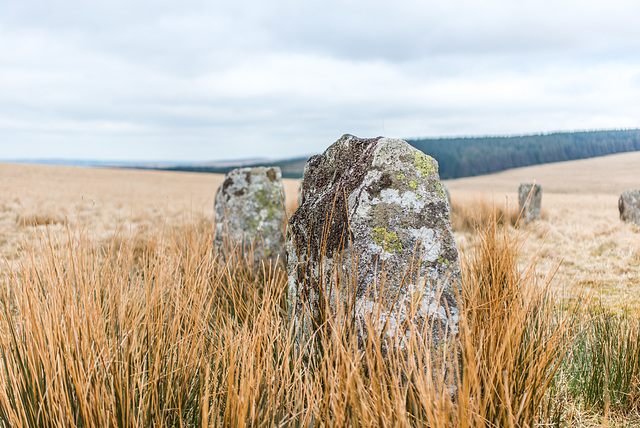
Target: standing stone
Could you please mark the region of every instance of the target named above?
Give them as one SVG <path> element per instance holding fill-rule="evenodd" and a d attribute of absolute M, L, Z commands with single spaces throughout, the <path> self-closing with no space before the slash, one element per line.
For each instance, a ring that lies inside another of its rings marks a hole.
<path fill-rule="evenodd" d="M 528 223 L 539 217 L 541 214 L 542 187 L 538 184 L 532 183 L 523 183 L 519 185 L 518 196 L 520 211 L 520 218 L 523 223 Z"/>
<path fill-rule="evenodd" d="M 266 258 L 274 260 L 278 258 L 284 262 L 285 249 L 284 236 L 285 215 L 284 204 L 284 190 L 282 182 L 280 168 L 276 167 L 236 168 L 227 174 L 224 181 L 217 191 L 215 199 L 215 226 L 214 245 L 220 249 L 233 249 L 239 244 L 245 252 L 253 247 L 254 262 Z"/>
<path fill-rule="evenodd" d="M 296 325 L 298 343 L 303 343 L 322 322 L 322 306 L 327 303 L 331 311 L 336 311 L 338 305 L 355 319 L 358 326 L 366 326 L 366 320 L 376 319 L 374 327 L 387 338 L 401 339 L 406 336 L 410 325 L 421 327 L 427 322 L 434 345 L 441 343 L 447 335 L 457 333 L 459 310 L 455 295 L 460 283 L 458 253 L 450 225 L 448 204 L 439 179 L 437 162 L 404 141 L 386 138 L 362 139 L 345 134 L 321 155 L 311 157 L 305 168 L 302 183 L 302 204 L 291 218 L 287 241 L 287 265 L 289 277 L 289 316 Z M 366 330 L 358 328 L 360 339 Z"/>
<path fill-rule="evenodd" d="M 640 190 L 629 190 L 622 193 L 619 199 L 619 204 L 620 219 L 626 222 L 631 222 L 640 225 Z"/>

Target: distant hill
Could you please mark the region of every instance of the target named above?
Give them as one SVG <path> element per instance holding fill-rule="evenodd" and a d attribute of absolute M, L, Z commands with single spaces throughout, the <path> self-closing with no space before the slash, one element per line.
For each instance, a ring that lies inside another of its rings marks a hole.
<path fill-rule="evenodd" d="M 301 178 L 306 163 L 309 157 L 303 157 L 280 160 L 269 160 L 245 162 L 239 163 L 227 162 L 223 165 L 178 165 L 166 167 L 153 168 L 158 169 L 176 171 L 201 172 L 226 174 L 233 169 L 242 167 L 263 166 L 277 166 L 281 169 L 283 178 Z"/>
<path fill-rule="evenodd" d="M 568 132 L 532 135 L 500 137 L 481 137 L 418 139 L 406 140 L 413 146 L 435 158 L 439 162 L 441 179 L 449 179 L 489 174 L 509 169 L 541 164 L 589 158 L 624 152 L 640 151 L 640 130 L 623 130 Z M 179 165 L 159 167 L 157 169 L 199 172 L 220 173 L 225 174 L 234 168 L 260 165 L 280 167 L 284 178 L 301 178 L 308 157 L 279 160 L 258 160 L 206 165 Z"/>
<path fill-rule="evenodd" d="M 441 178 L 446 179 L 483 175 L 514 168 L 549 163 L 589 158 L 624 152 L 640 151 L 640 129 L 629 130 L 592 131 L 578 132 L 562 132 L 546 134 L 504 137 L 481 137 L 425 139 L 407 140 L 410 144 L 435 158 L 439 163 Z"/>

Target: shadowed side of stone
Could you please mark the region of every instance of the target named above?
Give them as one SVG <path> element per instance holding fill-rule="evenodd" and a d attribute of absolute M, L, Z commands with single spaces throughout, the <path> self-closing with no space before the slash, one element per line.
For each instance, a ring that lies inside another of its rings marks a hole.
<path fill-rule="evenodd" d="M 519 185 L 518 196 L 520 211 L 520 221 L 526 224 L 538 218 L 541 214 L 542 187 L 538 184 L 532 183 L 523 183 Z"/>
<path fill-rule="evenodd" d="M 230 171 L 216 193 L 215 202 L 215 228 L 214 243 L 219 250 L 230 249 L 240 245 L 245 252 L 253 247 L 254 261 L 258 261 L 265 258 L 274 260 L 278 258 L 284 262 L 285 251 L 284 234 L 285 215 L 284 206 L 284 190 L 282 182 L 280 167 L 255 167 L 253 168 L 241 168 Z"/>
<path fill-rule="evenodd" d="M 619 199 L 619 207 L 620 219 L 626 222 L 634 223 L 640 226 L 640 190 L 629 190 L 622 193 Z"/>
<path fill-rule="evenodd" d="M 410 324 L 421 326 L 427 321 L 433 328 L 433 341 L 437 344 L 448 334 L 457 332 L 458 309 L 455 295 L 460 279 L 458 255 L 449 220 L 449 207 L 439 179 L 437 162 L 404 141 L 385 138 L 361 139 L 346 134 L 320 155 L 314 156 L 308 161 L 303 175 L 301 205 L 291 218 L 287 244 L 287 265 L 289 277 L 289 316 L 297 326 L 298 340 L 306 340 L 322 322 L 322 306 L 326 301 L 332 310 L 340 309 L 353 315 L 356 320 L 377 319 L 378 332 L 386 337 L 401 337 L 409 330 Z"/>

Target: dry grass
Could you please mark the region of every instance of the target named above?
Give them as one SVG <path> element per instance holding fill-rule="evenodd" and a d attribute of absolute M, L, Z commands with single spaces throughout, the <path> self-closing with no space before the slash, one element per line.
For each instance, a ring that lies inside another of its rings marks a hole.
<path fill-rule="evenodd" d="M 67 223 L 72 227 L 81 225 L 99 239 L 109 240 L 117 229 L 122 228 L 131 233 L 160 228 L 165 224 L 178 224 L 193 213 L 201 213 L 208 220 L 212 220 L 215 192 L 224 179 L 224 175 L 176 172 L 47 166 L 0 163 L 0 251 L 9 259 L 13 259 L 16 250 L 22 246 L 23 238 L 35 236 L 38 229 L 47 226 L 52 230 L 62 231 Z M 297 204 L 299 180 L 284 179 L 286 202 Z"/>
<path fill-rule="evenodd" d="M 595 173 L 591 189 L 586 168 L 557 165 L 565 174 L 564 190 L 551 188 L 540 175 L 505 179 L 494 176 L 495 190 L 485 186 L 491 175 L 450 184 L 454 210 L 466 211 L 465 218 L 479 217 L 455 232 L 465 271 L 463 302 L 469 323 L 462 322 L 458 358 L 438 362 L 461 367 L 456 400 L 451 401 L 446 380 L 428 373 L 436 361 L 424 353 L 411 360 L 400 353 L 382 358 L 381 344 L 372 343 L 367 353 L 357 352 L 334 314 L 329 314 L 323 354 L 310 369 L 294 351 L 293 333 L 285 315 L 286 274 L 276 265 L 256 272 L 238 257 L 222 261 L 212 249 L 213 196 L 222 176 L 138 171 L 0 165 L 0 248 L 5 257 L 1 267 L 2 387 L 0 391 L 0 418 L 5 426 L 35 425 L 202 426 L 235 425 L 336 426 L 528 426 L 539 423 L 561 426 L 637 426 L 634 407 L 614 409 L 611 397 L 604 409 L 589 406 L 573 383 L 578 371 L 558 363 L 566 350 L 575 357 L 573 332 L 595 340 L 588 320 L 579 317 L 580 328 L 570 330 L 576 319 L 561 312 L 586 291 L 617 316 L 627 316 L 634 327 L 640 308 L 640 228 L 618 221 L 616 193 L 595 182 L 604 177 Z M 518 230 L 492 227 L 491 214 L 512 218 L 518 182 L 533 179 L 544 185 L 544 218 Z M 298 181 L 285 181 L 288 212 L 296 206 Z M 601 354 L 603 364 L 632 361 L 625 350 Z M 608 380 L 594 394 L 622 398 Z M 613 169 L 607 172 L 619 187 L 638 177 L 619 178 Z M 620 324 L 620 338 L 633 336 Z M 570 178 L 575 177 L 580 193 L 571 188 Z M 588 370 L 605 372 L 603 367 L 584 365 Z M 622 348 L 613 334 L 610 345 Z M 468 227 L 479 223 L 481 231 Z"/>
<path fill-rule="evenodd" d="M 450 217 L 453 230 L 457 232 L 474 232 L 478 227 L 483 229 L 489 226 L 495 221 L 499 225 L 507 225 L 516 226 L 519 221 L 519 212 L 517 207 L 509 206 L 506 204 L 497 204 L 493 201 L 479 198 L 471 202 L 462 203 L 457 200 L 452 200 L 450 212 Z"/>
<path fill-rule="evenodd" d="M 476 255 L 465 266 L 464 292 L 461 297 L 465 312 L 456 352 L 429 352 L 428 335 L 413 331 L 404 350 L 390 349 L 372 335 L 363 351 L 358 348 L 354 330 L 346 329 L 340 314 L 326 313 L 317 358 L 305 363 L 294 345 L 294 333 L 286 315 L 286 275 L 280 264 L 253 270 L 252 257 L 227 255 L 223 261 L 213 249 L 212 227 L 205 219 L 177 227 L 166 226 L 147 234 L 130 234 L 121 229 L 108 241 L 100 241 L 81 228 L 60 233 L 45 230 L 27 243 L 18 267 L 7 272 L 0 290 L 3 376 L 0 391 L 0 422 L 5 426 L 272 426 L 276 425 L 389 426 L 533 426 L 542 416 L 541 405 L 563 352 L 566 324 L 555 316 L 546 287 L 537 287 L 534 278 L 518 269 L 513 256 L 516 243 L 493 226 L 483 231 Z M 456 394 L 450 394 L 453 381 L 458 385 Z"/>
<path fill-rule="evenodd" d="M 582 160 L 522 168 L 491 175 L 445 181 L 451 192 L 454 224 L 456 206 L 472 212 L 480 206 L 479 211 L 485 211 L 494 203 L 499 208 L 506 207 L 509 212 L 517 210 L 517 189 L 519 183 L 535 181 L 543 186 L 542 208 L 543 218 L 525 227 L 528 235 L 521 254 L 524 260 L 537 259 L 539 276 L 543 276 L 560 265 L 553 285 L 567 300 L 583 293 L 591 294 L 616 311 L 637 313 L 640 309 L 640 227 L 620 222 L 617 202 L 621 191 L 640 187 L 640 152 L 634 152 Z M 473 233 L 464 227 L 455 230 L 456 242 L 463 253 L 472 246 Z"/>

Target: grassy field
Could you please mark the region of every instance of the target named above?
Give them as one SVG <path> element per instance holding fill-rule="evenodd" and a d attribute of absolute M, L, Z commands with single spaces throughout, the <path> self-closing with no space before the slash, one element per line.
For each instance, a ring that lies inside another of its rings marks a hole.
<path fill-rule="evenodd" d="M 223 259 L 213 249 L 213 200 L 221 175 L 0 164 L 0 249 L 2 253 L 0 300 L 1 363 L 0 426 L 475 426 L 640 426 L 640 228 L 618 221 L 617 194 L 640 184 L 639 154 L 632 153 L 596 159 L 521 169 L 490 176 L 449 181 L 456 237 L 462 257 L 463 285 L 460 301 L 465 313 L 454 352 L 423 352 L 428 335 L 412 334 L 413 359 L 373 338 L 360 353 L 342 314 L 326 314 L 327 326 L 318 338 L 323 354 L 304 362 L 286 317 L 286 274 L 280 266 L 266 266 L 257 271 L 237 253 Z M 526 227 L 502 227 L 488 217 L 499 210 L 511 219 L 517 215 L 515 190 L 520 182 L 535 180 L 543 185 L 543 218 Z M 294 210 L 299 182 L 285 181 L 288 211 Z M 468 227 L 477 219 L 480 228 Z"/>
<path fill-rule="evenodd" d="M 217 187 L 222 183 L 224 176 L 215 174 L 149 171 L 97 168 L 83 168 L 12 164 L 0 164 L 0 249 L 7 258 L 12 258 L 16 249 L 22 247 L 22 236 L 32 236 L 37 230 L 46 227 L 54 231 L 64 230 L 67 224 L 72 228 L 80 226 L 88 230 L 98 239 L 108 240 L 116 230 L 123 229 L 133 234 L 160 227 L 164 224 L 181 224 L 196 217 L 213 220 L 213 203 Z M 286 199 L 296 202 L 299 181 L 284 179 Z"/>
<path fill-rule="evenodd" d="M 497 206 L 517 210 L 517 188 L 519 183 L 535 181 L 543 187 L 542 209 L 544 218 L 527 228 L 528 238 L 522 250 L 522 259 L 528 260 L 537 255 L 539 275 L 544 275 L 558 267 L 553 285 L 569 296 L 585 291 L 589 292 L 606 302 L 607 306 L 638 312 L 640 308 L 640 227 L 620 222 L 617 204 L 620 193 L 627 190 L 640 188 L 640 153 L 626 153 L 598 158 L 521 168 L 491 175 L 446 181 L 452 195 L 452 204 L 464 206 L 495 202 Z M 456 236 L 458 245 L 464 250 L 471 233 L 458 231 Z"/>

